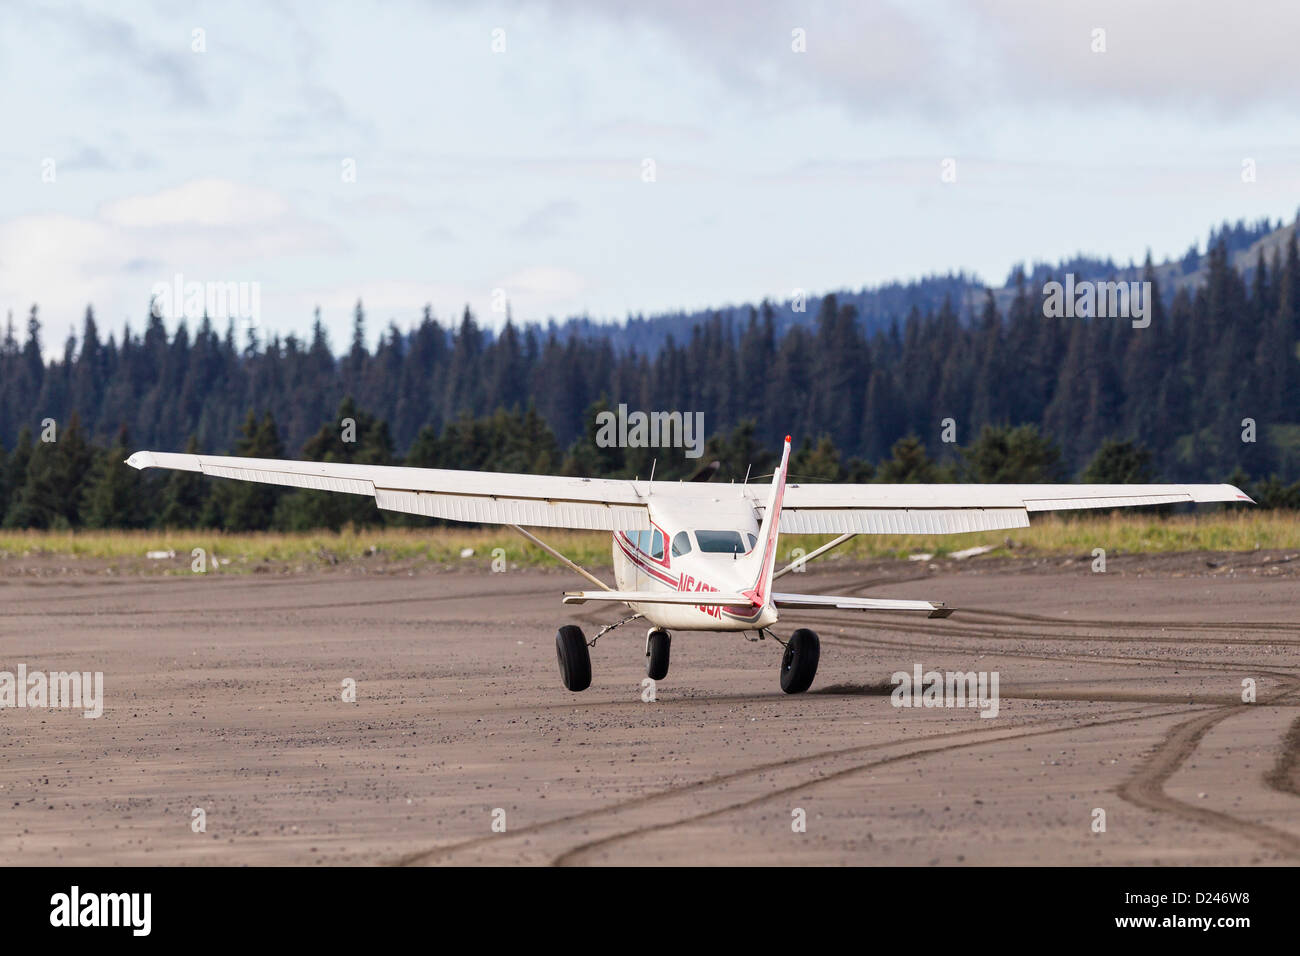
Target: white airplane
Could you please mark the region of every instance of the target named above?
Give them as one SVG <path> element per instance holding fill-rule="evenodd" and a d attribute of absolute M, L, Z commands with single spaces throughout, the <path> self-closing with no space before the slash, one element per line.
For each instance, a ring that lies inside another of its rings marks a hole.
<path fill-rule="evenodd" d="M 601 629 L 590 642 L 576 625 L 560 626 L 555 640 L 563 685 L 570 691 L 584 691 L 591 683 L 590 647 L 603 633 L 642 617 L 651 624 L 645 647 L 648 677 L 660 681 L 668 674 L 671 630 L 754 632 L 784 645 L 779 681 L 785 693 L 802 693 L 813 683 L 821 650 L 816 632 L 801 627 L 782 642 L 770 629 L 787 609 L 834 609 L 923 612 L 930 617 L 947 617 L 954 609 L 932 601 L 775 592 L 774 581 L 859 534 L 944 534 L 1028 527 L 1028 512 L 1204 502 L 1252 502 L 1232 485 L 940 484 L 786 484 L 791 442 L 787 435 L 780 464 L 769 485 L 619 480 L 213 456 L 139 451 L 126 460 L 135 468 L 163 467 L 249 481 L 373 496 L 379 508 L 450 520 L 509 525 L 600 589 L 564 593 L 563 603 L 610 602 L 630 607 L 633 615 Z M 613 531 L 613 565 L 616 587 L 611 588 L 522 526 Z M 838 534 L 836 538 L 779 570 L 775 567 L 779 534 Z"/>

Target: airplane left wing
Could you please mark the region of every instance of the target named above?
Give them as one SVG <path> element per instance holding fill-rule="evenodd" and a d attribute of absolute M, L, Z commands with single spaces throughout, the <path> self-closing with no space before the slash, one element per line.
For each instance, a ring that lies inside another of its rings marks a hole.
<path fill-rule="evenodd" d="M 1029 527 L 1029 513 L 1047 511 L 1114 508 L 1189 503 L 1222 502 L 1254 503 L 1243 491 L 1229 484 L 1139 484 L 1121 485 L 1081 484 L 866 484 L 794 484 L 787 486 L 780 518 L 780 533 L 946 534 Z M 762 512 L 761 486 L 745 488 L 756 509 Z"/>

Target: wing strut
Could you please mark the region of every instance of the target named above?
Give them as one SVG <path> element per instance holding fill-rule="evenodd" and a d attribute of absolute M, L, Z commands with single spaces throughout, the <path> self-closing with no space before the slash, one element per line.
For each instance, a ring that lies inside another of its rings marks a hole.
<path fill-rule="evenodd" d="M 563 564 L 606 591 L 613 591 L 610 587 L 595 576 L 531 533 L 518 525 L 511 524 L 510 527 L 557 559 Z"/>
<path fill-rule="evenodd" d="M 856 536 L 859 532 L 849 532 L 839 536 L 833 540 L 796 560 L 773 573 L 773 581 L 805 564 L 846 542 Z"/>

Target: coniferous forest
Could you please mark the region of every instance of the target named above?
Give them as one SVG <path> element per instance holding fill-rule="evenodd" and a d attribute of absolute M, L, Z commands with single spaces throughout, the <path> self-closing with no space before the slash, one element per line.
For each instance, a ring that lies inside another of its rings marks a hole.
<path fill-rule="evenodd" d="M 201 322 L 169 329 L 151 315 L 142 329 L 102 330 L 88 308 L 81 335 L 68 340 L 59 357 L 44 361 L 39 307 L 33 306 L 24 331 L 11 318 L 0 348 L 0 514 L 6 527 L 143 527 L 310 528 L 410 518 L 380 514 L 368 500 L 213 480 L 191 473 L 140 474 L 120 463 L 138 448 L 471 469 L 624 476 L 688 477 L 707 461 L 720 460 L 719 481 L 769 472 L 782 435 L 797 437 L 792 473 L 810 481 L 1233 481 L 1249 488 L 1263 505 L 1300 507 L 1300 258 L 1294 233 L 1283 249 L 1242 271 L 1233 267 L 1223 239 L 1207 252 L 1204 283 L 1165 295 L 1149 262 L 1144 275 L 1156 288 L 1150 326 L 1136 329 L 1125 319 L 1047 317 L 1043 305 L 1045 275 L 1013 273 L 1005 311 L 991 292 L 972 310 L 947 300 L 930 309 L 913 308 L 868 332 L 855 306 L 826 295 L 806 322 L 788 322 L 788 307 L 767 303 L 703 317 L 682 341 L 669 336 L 656 350 L 621 346 L 617 334 L 561 335 L 554 326 L 508 324 L 497 334 L 486 332 L 468 311 L 449 324 L 426 312 L 415 329 L 386 328 L 370 350 L 364 306 L 357 303 L 351 347 L 338 356 L 318 317 L 310 342 Z M 622 403 L 632 410 L 702 412 L 709 440 L 703 459 L 687 459 L 681 449 L 604 449 L 595 442 L 595 412 Z"/>

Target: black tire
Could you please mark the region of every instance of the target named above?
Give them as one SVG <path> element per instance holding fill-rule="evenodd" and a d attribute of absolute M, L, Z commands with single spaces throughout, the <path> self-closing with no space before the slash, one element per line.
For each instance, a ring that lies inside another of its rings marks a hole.
<path fill-rule="evenodd" d="M 582 631 L 579 627 L 572 625 L 564 625 L 556 633 L 556 652 L 562 681 L 566 689 L 572 692 L 581 692 L 590 686 L 592 674 L 589 649 Z"/>
<path fill-rule="evenodd" d="M 669 670 L 671 637 L 667 631 L 656 629 L 649 634 L 647 645 L 647 676 L 656 681 L 666 678 Z"/>
<path fill-rule="evenodd" d="M 789 694 L 802 693 L 810 687 L 815 677 L 820 657 L 820 642 L 816 633 L 808 629 L 797 629 L 792 634 L 787 644 L 782 658 L 780 680 L 782 690 Z"/>

